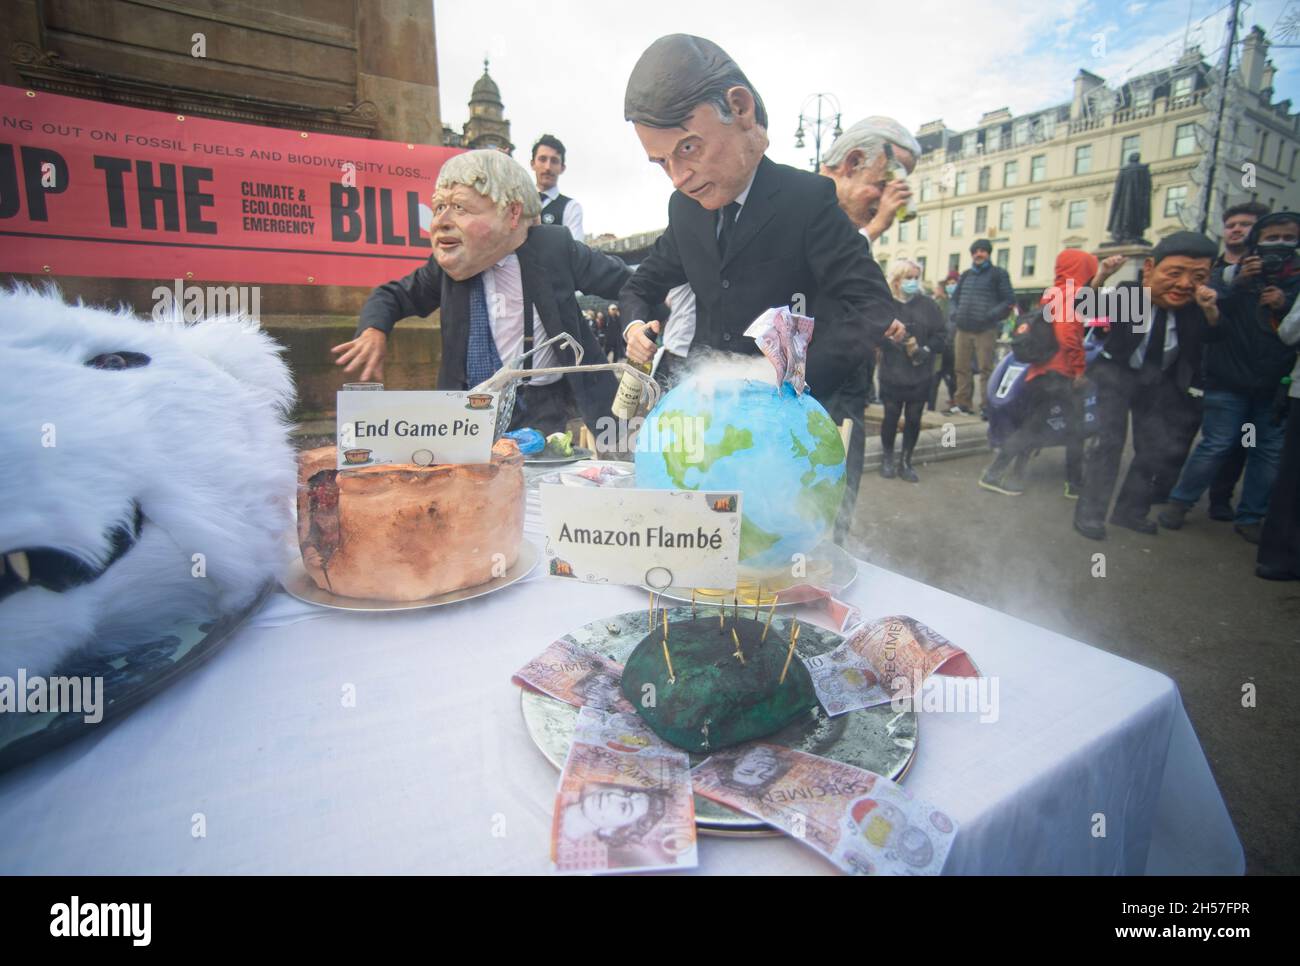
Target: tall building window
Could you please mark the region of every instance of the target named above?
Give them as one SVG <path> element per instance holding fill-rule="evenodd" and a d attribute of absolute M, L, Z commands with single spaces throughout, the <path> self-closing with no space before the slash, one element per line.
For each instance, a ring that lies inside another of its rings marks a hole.
<path fill-rule="evenodd" d="M 959 271 L 960 263 L 960 253 L 954 253 L 949 255 L 948 262 L 948 271 L 950 272 Z"/>
<path fill-rule="evenodd" d="M 977 235 L 986 231 L 987 225 L 988 208 L 985 204 L 975 208 L 975 221 L 974 230 Z"/>
<path fill-rule="evenodd" d="M 1075 148 L 1074 163 L 1074 173 L 1076 175 L 1089 173 L 1091 169 L 1092 151 L 1092 145 L 1080 145 Z"/>
<path fill-rule="evenodd" d="M 961 196 L 966 194 L 968 185 L 967 172 L 963 171 L 956 174 L 954 196 Z"/>
<path fill-rule="evenodd" d="M 1030 135 L 1030 123 L 1028 119 L 1021 119 L 1014 123 L 1013 131 L 1014 145 L 1019 146 L 1029 142 Z"/>
<path fill-rule="evenodd" d="M 887 246 L 889 243 L 889 236 L 888 232 L 883 232 L 879 237 L 877 243 L 882 246 Z"/>
<path fill-rule="evenodd" d="M 1027 279 L 1031 277 L 1036 273 L 1036 245 L 1027 245 L 1023 250 L 1021 275 Z"/>
<path fill-rule="evenodd" d="M 1195 123 L 1185 123 L 1177 126 L 1175 133 L 1175 139 L 1173 149 L 1173 156 L 1178 157 L 1192 154 L 1195 149 Z"/>
<path fill-rule="evenodd" d="M 1194 82 L 1194 77 L 1190 74 L 1186 74 L 1175 79 L 1172 84 L 1171 97 L 1176 99 L 1191 95 Z"/>
<path fill-rule="evenodd" d="M 986 166 L 979 169 L 978 176 L 978 191 L 982 192 L 990 190 L 990 167 Z"/>
<path fill-rule="evenodd" d="M 1009 270 L 1009 262 L 1010 248 L 999 248 L 995 254 L 995 262 L 996 266 L 1005 270 Z"/>
<path fill-rule="evenodd" d="M 1013 227 L 1013 217 L 1014 201 L 1004 201 L 1000 203 L 999 216 L 999 230 L 1010 231 Z"/>
<path fill-rule="evenodd" d="M 1018 161 L 1007 161 L 1004 165 L 1004 177 L 1003 181 L 1004 187 L 1008 187 L 1015 186 L 1018 182 Z"/>
<path fill-rule="evenodd" d="M 1002 133 L 1000 125 L 987 130 L 985 140 L 986 152 L 991 152 L 1000 150 L 1002 146 Z"/>
<path fill-rule="evenodd" d="M 1086 200 L 1076 200 L 1069 203 L 1067 222 L 1067 227 L 1071 229 L 1081 229 L 1085 227 L 1087 208 L 1087 204 Z"/>
<path fill-rule="evenodd" d="M 917 222 L 917 241 L 923 241 L 928 240 L 928 225 L 929 215 L 918 215 Z"/>
<path fill-rule="evenodd" d="M 921 179 L 920 186 L 920 199 L 922 202 L 931 201 L 933 192 L 933 184 L 930 178 L 926 177 Z"/>
<path fill-rule="evenodd" d="M 901 243 L 907 242 L 909 234 L 909 223 L 905 222 L 900 222 L 898 225 L 898 241 Z"/>
<path fill-rule="evenodd" d="M 1047 160 L 1046 155 L 1038 155 L 1031 158 L 1030 175 L 1030 182 L 1033 183 L 1045 180 L 1046 176 L 1046 164 Z"/>
<path fill-rule="evenodd" d="M 964 209 L 957 209 L 952 212 L 950 236 L 955 238 L 962 236 L 964 228 Z"/>
<path fill-rule="evenodd" d="M 1041 198 L 1037 197 L 1027 199 L 1026 206 L 1026 218 L 1025 225 L 1029 228 L 1040 227 L 1041 221 Z"/>
<path fill-rule="evenodd" d="M 1130 155 L 1135 152 L 1140 152 L 1140 135 L 1130 135 L 1123 138 L 1122 143 L 1119 162 L 1120 166 L 1126 164 Z"/>
<path fill-rule="evenodd" d="M 917 256 L 915 259 L 920 268 L 920 275 L 923 280 L 926 276 L 927 258 L 926 256 Z"/>
<path fill-rule="evenodd" d="M 1164 211 L 1165 217 L 1177 217 L 1179 213 L 1179 208 L 1186 202 L 1188 190 L 1187 186 L 1174 186 L 1167 189 Z"/>

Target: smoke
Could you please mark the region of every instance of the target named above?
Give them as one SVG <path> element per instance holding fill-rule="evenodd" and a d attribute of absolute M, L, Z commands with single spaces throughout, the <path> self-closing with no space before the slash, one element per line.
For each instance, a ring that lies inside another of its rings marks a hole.
<path fill-rule="evenodd" d="M 693 349 L 686 362 L 669 373 L 666 381 L 665 392 L 688 380 L 694 381 L 702 395 L 712 396 L 721 384 L 734 381 L 749 380 L 761 382 L 776 386 L 776 374 L 771 362 L 761 355 L 750 356 L 720 351 L 711 348 Z"/>

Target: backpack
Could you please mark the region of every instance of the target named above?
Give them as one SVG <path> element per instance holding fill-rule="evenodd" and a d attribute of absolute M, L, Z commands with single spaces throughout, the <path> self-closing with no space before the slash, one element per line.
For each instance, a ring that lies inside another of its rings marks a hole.
<path fill-rule="evenodd" d="M 1051 360 L 1058 350 L 1059 346 L 1052 323 L 1045 318 L 1042 307 L 1036 307 L 1030 311 L 1019 313 L 1013 327 L 1010 341 L 1012 353 L 1018 362 L 1032 365 L 1043 364 Z"/>

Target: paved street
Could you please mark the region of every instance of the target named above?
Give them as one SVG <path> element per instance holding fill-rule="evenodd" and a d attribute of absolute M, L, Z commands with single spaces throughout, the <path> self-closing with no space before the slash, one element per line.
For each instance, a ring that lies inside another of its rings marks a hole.
<path fill-rule="evenodd" d="M 865 559 L 1166 673 L 1177 683 L 1243 843 L 1249 873 L 1300 873 L 1300 823 L 1296 819 L 1300 788 L 1296 766 L 1296 736 L 1300 731 L 1300 670 L 1300 583 L 1268 583 L 1253 576 L 1255 548 L 1233 533 L 1231 524 L 1209 521 L 1201 504 L 1182 531 L 1150 537 L 1113 527 L 1104 544 L 1085 540 L 1071 529 L 1072 502 L 1063 498 L 1063 449 L 1047 450 L 1030 464 L 1026 495 L 1013 499 L 982 490 L 975 484 L 989 457 L 984 454 L 917 466 L 921 484 L 882 479 L 871 469 L 864 476 L 850 549 Z M 1242 685 L 1255 683 L 1257 707 L 1242 708 Z M 1106 554 L 1106 577 L 1092 577 L 1093 553 Z M 960 643 L 959 629 L 944 630 Z"/>

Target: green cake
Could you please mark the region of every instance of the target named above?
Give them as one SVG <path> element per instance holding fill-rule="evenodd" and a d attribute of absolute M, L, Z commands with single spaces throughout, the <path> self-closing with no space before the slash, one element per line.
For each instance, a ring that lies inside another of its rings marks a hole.
<path fill-rule="evenodd" d="M 622 676 L 622 692 L 654 732 L 669 743 L 692 752 L 707 753 L 772 734 L 818 704 L 809 674 L 797 654 L 790 660 L 783 684 L 779 682 L 787 656 L 790 640 L 772 628 L 763 642 L 764 621 L 728 616 L 722 627 L 717 616 L 672 623 L 668 626 L 667 646 L 672 668 L 672 681 L 664 651 L 664 632 L 660 624 L 640 642 L 627 661 Z M 736 656 L 738 637 L 743 660 Z"/>

